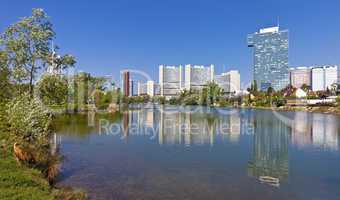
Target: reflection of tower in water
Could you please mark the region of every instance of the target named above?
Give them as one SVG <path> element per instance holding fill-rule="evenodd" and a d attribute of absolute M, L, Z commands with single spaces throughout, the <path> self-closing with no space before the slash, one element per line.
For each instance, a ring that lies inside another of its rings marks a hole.
<path fill-rule="evenodd" d="M 224 115 L 220 116 L 217 122 L 218 132 L 219 135 L 221 135 L 222 139 L 225 140 L 229 141 L 233 143 L 237 143 L 239 140 L 241 133 L 241 117 L 239 111 L 235 110 L 236 111 L 233 111 L 227 115 Z"/>
<path fill-rule="evenodd" d="M 248 175 L 258 178 L 261 182 L 265 182 L 271 185 L 275 186 L 279 186 L 280 181 L 288 179 L 288 152 L 289 128 L 280 121 L 276 119 L 272 118 L 268 118 L 268 116 L 261 116 L 259 113 L 254 120 L 255 133 L 254 131 L 254 142 L 252 159 L 248 165 Z"/>
<path fill-rule="evenodd" d="M 299 146 L 297 147 L 302 147 L 306 145 L 308 145 L 312 143 L 312 132 L 311 134 L 312 127 L 310 116 L 310 114 L 305 112 L 295 112 L 295 115 L 294 120 L 292 124 L 292 144 Z"/>
<path fill-rule="evenodd" d="M 131 122 L 130 118 L 132 118 L 132 113 L 131 115 L 130 111 L 125 111 L 124 113 L 123 111 L 122 124 L 123 138 L 127 139 L 129 135 L 129 130 L 130 120 Z"/>
<path fill-rule="evenodd" d="M 322 148 L 334 150 L 338 150 L 339 145 L 338 142 L 338 130 L 337 123 L 338 125 L 337 119 L 335 116 L 322 114 L 314 113 L 312 123 L 313 121 L 312 130 L 312 135 L 313 145 Z"/>
<path fill-rule="evenodd" d="M 181 131 L 182 118 L 182 114 L 178 112 L 162 110 L 159 114 L 160 115 L 159 122 L 159 132 L 158 136 L 159 144 L 165 144 L 163 143 L 172 144 L 180 144 L 182 140 Z"/>

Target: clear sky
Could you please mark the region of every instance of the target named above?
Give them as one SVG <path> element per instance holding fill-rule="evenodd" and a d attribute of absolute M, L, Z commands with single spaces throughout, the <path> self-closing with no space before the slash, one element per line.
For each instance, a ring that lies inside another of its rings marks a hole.
<path fill-rule="evenodd" d="M 238 69 L 241 74 L 241 82 L 248 82 L 252 77 L 252 49 L 248 48 L 246 42 L 246 34 L 255 32 L 260 28 L 276 25 L 278 16 L 280 20 L 281 29 L 290 29 L 290 38 L 289 61 L 291 66 L 323 64 L 340 64 L 340 0 L 239 0 L 235 1 L 219 0 L 115 0 L 108 1 L 64 0 L 47 1 L 39 0 L 2 0 L 0 8 L 0 32 L 20 17 L 30 15 L 32 8 L 42 7 L 52 19 L 57 36 L 56 43 L 60 46 L 63 53 L 71 53 L 77 57 L 77 69 L 97 75 L 113 75 L 118 79 L 120 70 L 124 68 L 131 68 L 145 71 L 153 78 L 158 79 L 158 64 L 165 64 L 175 65 L 180 64 L 214 64 L 216 73 L 231 69 Z"/>

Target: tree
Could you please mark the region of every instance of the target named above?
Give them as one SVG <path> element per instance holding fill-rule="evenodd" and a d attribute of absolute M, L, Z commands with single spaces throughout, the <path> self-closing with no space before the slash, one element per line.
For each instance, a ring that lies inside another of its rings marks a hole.
<path fill-rule="evenodd" d="M 29 17 L 25 17 L 18 22 L 8 28 L 5 32 L 1 37 L 3 45 L 4 45 L 9 57 L 12 67 L 22 69 L 26 72 L 28 76 L 29 86 L 29 93 L 33 96 L 33 83 L 37 73 L 39 69 L 46 65 L 50 52 L 49 46 L 51 41 L 55 35 L 48 17 L 45 12 L 41 9 L 32 9 L 32 16 Z"/>
<path fill-rule="evenodd" d="M 8 67 L 8 58 L 6 52 L 2 51 L 0 51 L 0 103 L 5 102 L 9 100 L 11 96 L 11 93 L 12 85 L 10 81 L 10 70 Z"/>
<path fill-rule="evenodd" d="M 267 92 L 267 96 L 271 96 L 273 94 L 274 90 L 272 87 L 268 87 Z"/>
<path fill-rule="evenodd" d="M 308 92 L 310 90 L 310 86 L 306 85 L 308 84 L 303 84 L 301 87 L 302 90 L 306 92 Z"/>
<path fill-rule="evenodd" d="M 217 100 L 217 99 L 221 94 L 221 88 L 214 82 L 209 82 L 207 85 L 207 99 L 209 102 L 209 104 L 214 104 Z"/>
<path fill-rule="evenodd" d="M 257 92 L 258 90 L 257 82 L 255 79 L 253 82 L 253 92 Z"/>
<path fill-rule="evenodd" d="M 48 105 L 61 105 L 66 103 L 67 101 L 68 89 L 68 85 L 67 81 L 64 77 L 57 75 L 44 75 L 40 81 L 38 83 L 38 87 L 39 95 L 43 102 Z"/>

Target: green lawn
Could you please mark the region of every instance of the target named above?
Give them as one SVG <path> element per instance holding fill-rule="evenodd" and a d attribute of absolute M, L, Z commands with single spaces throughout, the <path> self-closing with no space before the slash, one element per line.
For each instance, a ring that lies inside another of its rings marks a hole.
<path fill-rule="evenodd" d="M 85 199 L 85 193 L 80 191 L 76 192 L 71 189 L 55 189 L 49 186 L 48 182 L 44 178 L 39 170 L 32 169 L 18 164 L 14 158 L 13 154 L 9 145 L 6 145 L 6 141 L 4 138 L 4 133 L 0 133 L 0 200 L 38 200 L 67 199 L 72 200 Z"/>
<path fill-rule="evenodd" d="M 2 147 L 0 151 L 1 152 L 0 167 L 0 199 L 11 199 L 15 200 L 20 199 L 44 199 L 48 200 L 51 199 L 55 199 L 51 192 L 50 186 L 46 180 L 42 177 L 41 172 L 33 169 L 30 169 L 24 166 L 20 166 L 13 157 L 11 152 L 4 149 L 8 147 Z"/>

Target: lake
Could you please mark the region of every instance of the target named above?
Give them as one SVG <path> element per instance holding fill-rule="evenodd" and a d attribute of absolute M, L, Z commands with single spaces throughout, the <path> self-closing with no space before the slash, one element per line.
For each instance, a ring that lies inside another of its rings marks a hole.
<path fill-rule="evenodd" d="M 165 200 L 194 199 L 262 199 L 340 199 L 340 171 L 339 132 L 340 118 L 334 115 L 302 112 L 274 112 L 269 110 L 195 107 L 183 107 L 147 105 L 133 107 L 115 114 L 105 114 L 95 113 L 62 115 L 55 120 L 57 130 L 53 141 L 65 158 L 58 184 L 82 188 L 87 191 L 90 199 L 120 199 L 124 200 L 145 199 Z"/>

